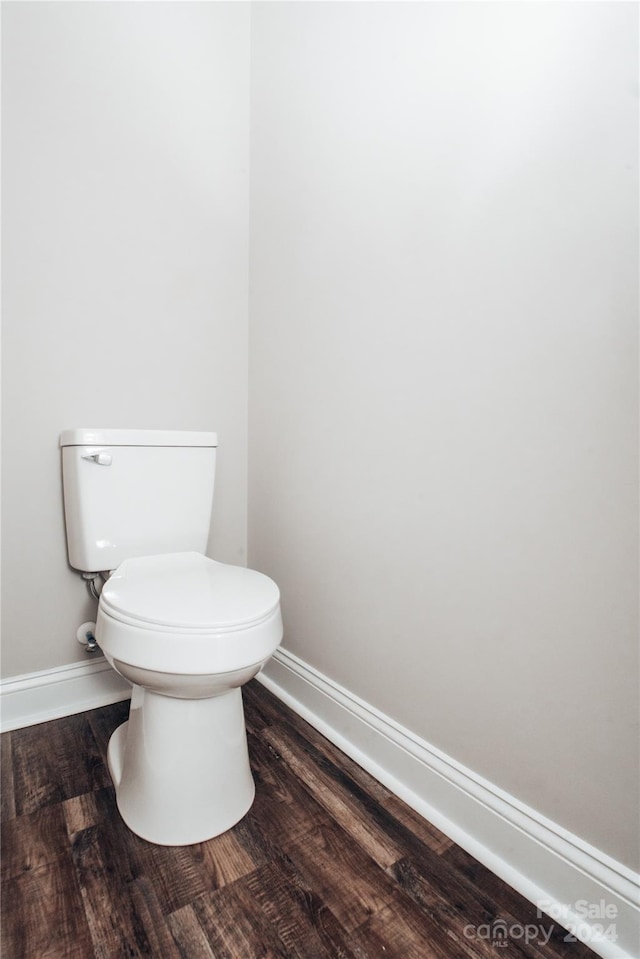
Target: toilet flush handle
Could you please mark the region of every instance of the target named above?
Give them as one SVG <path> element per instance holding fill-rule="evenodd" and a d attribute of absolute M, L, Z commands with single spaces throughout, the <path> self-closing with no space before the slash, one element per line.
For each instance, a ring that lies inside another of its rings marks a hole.
<path fill-rule="evenodd" d="M 93 462 L 101 466 L 110 466 L 112 463 L 112 455 L 108 453 L 98 452 L 98 453 L 82 455 L 83 459 Z"/>

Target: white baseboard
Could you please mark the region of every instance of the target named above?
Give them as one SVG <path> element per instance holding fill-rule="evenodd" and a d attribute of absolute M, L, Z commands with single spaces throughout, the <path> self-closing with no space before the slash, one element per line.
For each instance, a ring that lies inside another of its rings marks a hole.
<path fill-rule="evenodd" d="M 110 704 L 131 697 L 131 686 L 113 670 L 102 656 L 97 656 L 89 662 L 73 664 L 11 678 L 0 682 L 0 730 L 4 732 L 67 716 L 90 709 Z"/>
<path fill-rule="evenodd" d="M 562 926 L 571 930 L 603 959 L 640 959 L 640 876 L 452 759 L 284 649 L 279 649 L 258 678 L 272 692 L 408 804 Z M 593 916 L 584 915 L 591 906 Z"/>

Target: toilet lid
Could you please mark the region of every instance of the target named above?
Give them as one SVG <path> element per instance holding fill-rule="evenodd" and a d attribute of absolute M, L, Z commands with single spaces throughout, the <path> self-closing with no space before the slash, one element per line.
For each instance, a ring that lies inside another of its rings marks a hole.
<path fill-rule="evenodd" d="M 105 612 L 130 621 L 191 630 L 210 630 L 239 628 L 263 619 L 278 607 L 280 597 L 278 588 L 272 580 L 257 571 L 216 562 L 198 553 L 175 553 L 141 557 L 125 560 L 105 583 L 100 600 Z"/>

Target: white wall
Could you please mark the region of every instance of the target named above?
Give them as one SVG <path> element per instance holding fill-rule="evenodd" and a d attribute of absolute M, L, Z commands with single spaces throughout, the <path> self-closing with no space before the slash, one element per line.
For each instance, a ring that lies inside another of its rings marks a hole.
<path fill-rule="evenodd" d="M 218 430 L 220 443 L 211 554 L 239 565 L 246 562 L 246 451 L 249 83 L 249 8 L 246 4 L 64 3 L 3 4 L 4 476 L 3 554 L 4 676 L 9 676 L 73 662 L 85 656 L 75 639 L 76 627 L 96 613 L 81 579 L 67 567 L 62 508 L 58 434 L 73 425 Z"/>
<path fill-rule="evenodd" d="M 623 863 L 637 864 L 638 573 L 637 472 L 637 8 L 629 4 L 303 4 L 255 4 L 252 25 L 249 563 L 273 575 L 282 588 L 287 649 L 470 768 Z"/>

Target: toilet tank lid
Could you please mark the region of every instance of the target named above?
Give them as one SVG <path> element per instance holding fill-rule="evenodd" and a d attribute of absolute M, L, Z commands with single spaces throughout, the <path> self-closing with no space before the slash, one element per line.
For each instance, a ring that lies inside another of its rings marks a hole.
<path fill-rule="evenodd" d="M 61 433 L 59 443 L 60 447 L 71 446 L 136 446 L 189 447 L 218 447 L 217 434 L 213 432 L 162 430 L 118 429 L 77 428 L 65 430 Z"/>

